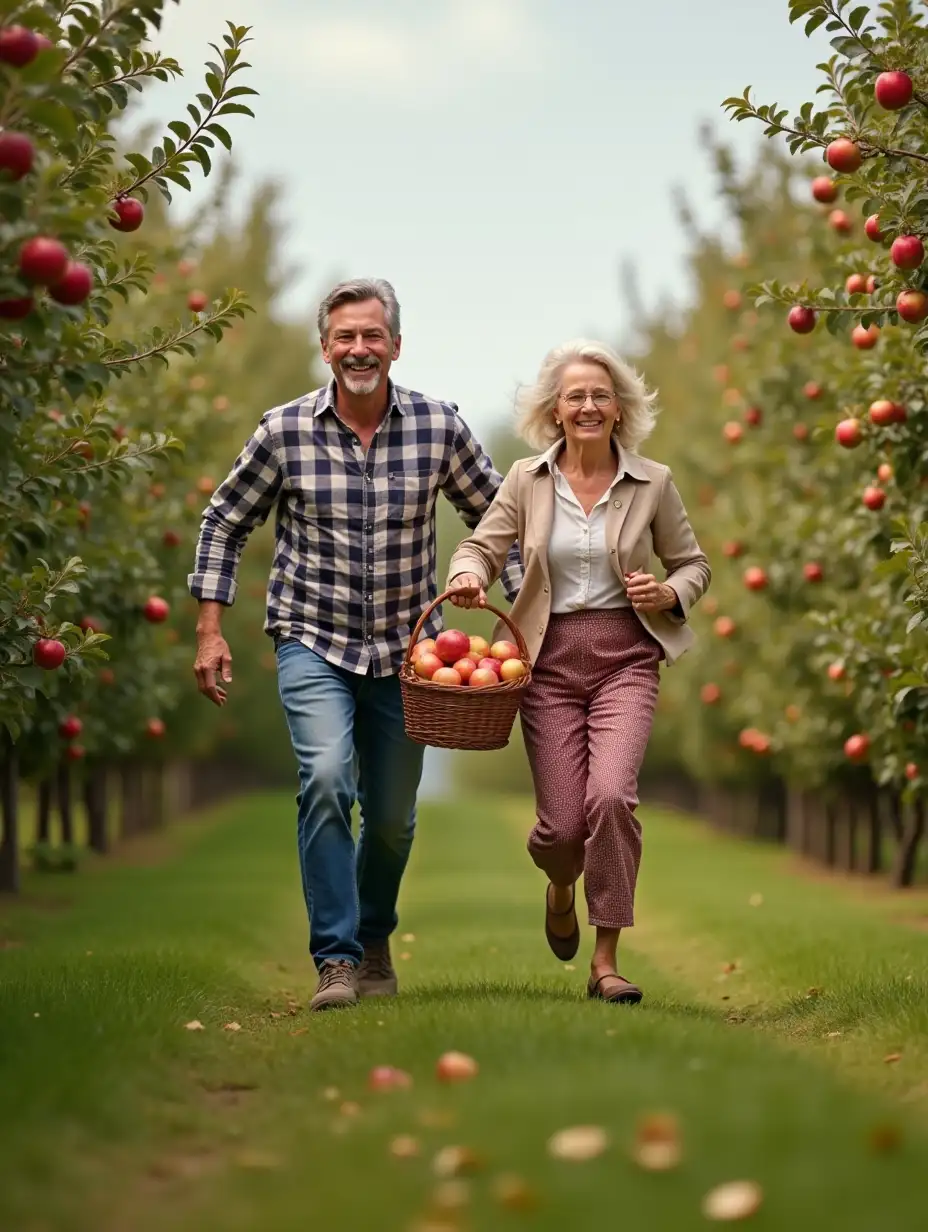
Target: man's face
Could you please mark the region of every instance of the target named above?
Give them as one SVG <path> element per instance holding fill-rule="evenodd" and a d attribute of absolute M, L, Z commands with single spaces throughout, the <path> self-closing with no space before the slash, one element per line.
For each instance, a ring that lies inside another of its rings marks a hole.
<path fill-rule="evenodd" d="M 331 367 L 336 378 L 353 394 L 359 396 L 373 394 L 387 379 L 392 363 L 400 354 L 401 338 L 391 338 L 384 307 L 377 298 L 365 301 L 342 304 L 330 313 L 328 336 L 321 339 L 323 358 Z"/>

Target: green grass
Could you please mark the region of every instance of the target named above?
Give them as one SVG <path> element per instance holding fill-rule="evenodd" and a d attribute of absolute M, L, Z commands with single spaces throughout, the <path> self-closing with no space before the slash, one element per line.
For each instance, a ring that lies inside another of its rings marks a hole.
<path fill-rule="evenodd" d="M 285 1231 L 315 1227 L 406 1232 L 427 1212 L 436 1183 L 430 1160 L 443 1145 L 467 1145 L 480 1159 L 463 1216 L 443 1226 L 465 1229 L 595 1229 L 633 1220 L 640 1228 L 677 1232 L 703 1227 L 700 1197 L 717 1182 L 746 1176 L 761 1182 L 767 1199 L 752 1227 L 911 1232 L 924 1227 L 923 1170 L 927 933 L 909 925 L 922 900 L 866 894 L 792 874 L 779 852 L 745 846 L 664 814 L 648 812 L 639 926 L 630 936 L 622 967 L 646 986 L 647 1002 L 636 1011 L 586 1003 L 584 951 L 567 971 L 546 950 L 541 930 L 543 882 L 523 851 L 529 808 L 520 800 L 425 808 L 404 897 L 400 932 L 416 938 L 396 945 L 404 996 L 346 1014 L 311 1017 L 299 1009 L 311 988 L 293 839 L 292 797 L 255 797 L 178 827 L 162 860 L 92 864 L 77 877 L 28 878 L 25 903 L 0 910 L 0 1227 L 24 1232 Z M 638 1116 L 663 1109 L 678 1114 L 684 1134 L 684 1163 L 670 1175 L 642 1174 L 627 1158 Z M 548 1137 L 562 1127 L 586 1123 L 607 1127 L 613 1143 L 603 1157 L 583 1164 L 554 1161 L 545 1152 Z M 434 1060 L 449 1047 L 472 1053 L 482 1068 L 474 1083 L 447 1089 L 433 1079 Z M 533 1213 L 506 1212 L 493 1200 L 492 1180 L 501 1171 L 521 1174 L 540 1201 Z M 369 1095 L 365 1075 L 381 1062 L 407 1068 L 416 1078 L 412 1090 Z M 397 1133 L 418 1138 L 421 1157 L 397 1161 L 387 1148 Z M 869 1135 L 883 1125 L 902 1133 L 898 1150 L 874 1154 Z M 356 1117 L 339 1113 L 344 1100 L 361 1105 Z"/>

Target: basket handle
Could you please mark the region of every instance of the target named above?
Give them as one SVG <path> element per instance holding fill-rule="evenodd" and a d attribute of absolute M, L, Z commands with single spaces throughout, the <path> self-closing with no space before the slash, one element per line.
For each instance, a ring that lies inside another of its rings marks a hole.
<path fill-rule="evenodd" d="M 410 665 L 412 653 L 424 625 L 432 611 L 452 595 L 465 588 L 454 587 L 441 594 L 426 608 L 416 625 L 410 637 L 404 662 L 406 667 Z M 503 620 L 513 634 L 521 657 L 525 662 L 529 662 L 529 653 L 527 645 L 520 630 L 507 614 L 487 601 L 485 607 L 476 609 L 482 611 L 490 611 Z"/>

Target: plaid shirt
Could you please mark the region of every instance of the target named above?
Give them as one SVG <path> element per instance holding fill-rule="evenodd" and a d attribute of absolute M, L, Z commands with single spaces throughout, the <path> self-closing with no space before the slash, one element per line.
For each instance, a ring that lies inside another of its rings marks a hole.
<path fill-rule="evenodd" d="M 473 530 L 497 493 L 501 478 L 454 406 L 390 384 L 389 409 L 366 454 L 357 438 L 335 413 L 335 382 L 266 414 L 204 512 L 196 552 L 195 572 L 188 577 L 190 592 L 197 599 L 234 603 L 237 567 L 247 535 L 266 520 L 276 502 L 275 553 L 269 582 L 265 631 L 276 638 L 299 640 L 334 664 L 357 673 L 390 674 L 398 671 L 417 620 L 436 595 L 435 507 L 441 489 Z M 508 599 L 513 601 L 523 578 L 517 544 L 501 580 Z M 434 636 L 442 628 L 437 608 L 426 623 L 423 635 Z"/>

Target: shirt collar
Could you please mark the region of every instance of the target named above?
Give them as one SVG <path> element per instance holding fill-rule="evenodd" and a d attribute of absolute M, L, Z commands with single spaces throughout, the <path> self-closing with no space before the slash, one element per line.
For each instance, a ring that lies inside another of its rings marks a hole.
<path fill-rule="evenodd" d="M 336 411 L 336 383 L 334 377 L 318 392 L 314 412 L 314 417 L 319 417 L 328 410 Z M 405 415 L 406 411 L 404 394 L 394 384 L 392 379 L 388 379 L 388 411 L 397 410 L 401 415 Z"/>
<path fill-rule="evenodd" d="M 627 476 L 646 482 L 650 482 L 650 477 L 644 467 L 640 458 L 636 455 L 626 450 L 616 441 L 618 460 L 617 480 Z M 538 472 L 545 466 L 551 474 L 553 465 L 563 446 L 563 437 L 555 442 L 543 453 L 530 460 L 526 467 L 527 471 L 533 473 Z"/>

